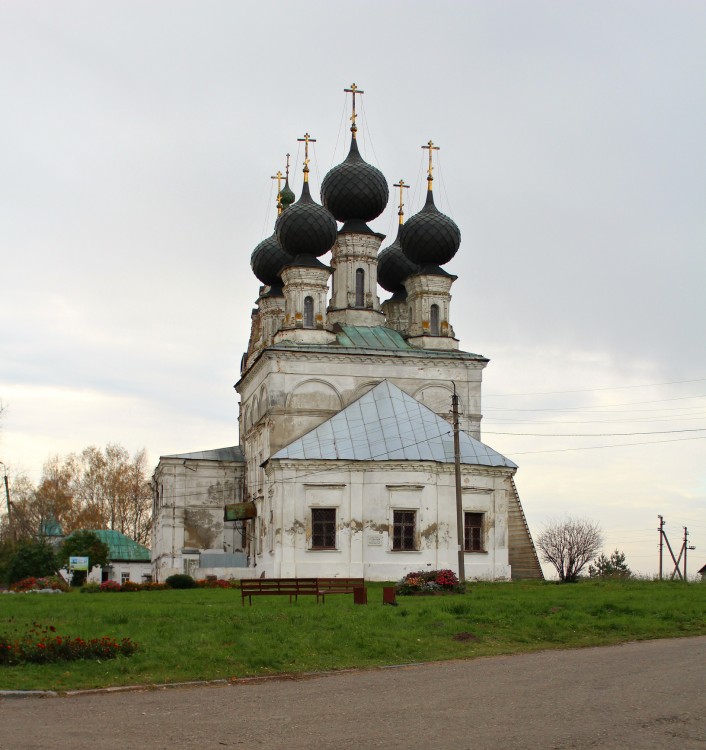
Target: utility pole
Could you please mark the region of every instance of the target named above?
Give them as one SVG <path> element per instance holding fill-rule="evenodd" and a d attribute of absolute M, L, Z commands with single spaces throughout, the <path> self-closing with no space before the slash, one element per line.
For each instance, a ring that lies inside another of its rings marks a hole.
<path fill-rule="evenodd" d="M 454 440 L 455 487 L 456 499 L 457 523 L 458 553 L 458 578 L 460 583 L 465 583 L 464 530 L 461 484 L 460 455 L 459 419 L 458 408 L 458 397 L 456 393 L 455 382 L 452 398 L 453 432 Z"/>
<path fill-rule="evenodd" d="M 663 534 L 664 520 L 662 515 L 658 515 L 659 521 L 659 529 L 658 527 L 659 535 L 659 580 L 662 580 L 663 576 L 663 553 L 664 541 Z"/>
<path fill-rule="evenodd" d="M 10 538 L 14 541 L 15 538 L 12 515 L 12 504 L 10 498 L 9 486 L 6 463 L 0 462 L 4 468 L 4 483 L 6 496 L 8 519 L 8 529 L 10 533 Z"/>
<path fill-rule="evenodd" d="M 695 546 L 688 546 L 688 531 L 687 527 L 684 527 L 684 536 L 683 543 L 684 553 L 683 574 L 683 578 L 686 583 L 687 581 L 687 550 L 696 550 Z"/>

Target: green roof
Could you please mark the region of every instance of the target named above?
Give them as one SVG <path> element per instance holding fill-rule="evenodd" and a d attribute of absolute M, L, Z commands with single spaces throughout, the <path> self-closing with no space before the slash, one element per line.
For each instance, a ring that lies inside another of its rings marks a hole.
<path fill-rule="evenodd" d="M 114 530 L 101 529 L 99 530 L 90 530 L 103 542 L 109 547 L 109 559 L 119 561 L 145 561 L 149 562 L 151 559 L 151 553 L 148 548 L 136 542 L 121 532 Z"/>
<path fill-rule="evenodd" d="M 405 340 L 400 333 L 394 330 L 380 326 L 364 327 L 360 326 L 342 325 L 340 330 L 337 334 L 337 341 L 339 345 L 349 348 L 411 350 L 412 348 Z"/>

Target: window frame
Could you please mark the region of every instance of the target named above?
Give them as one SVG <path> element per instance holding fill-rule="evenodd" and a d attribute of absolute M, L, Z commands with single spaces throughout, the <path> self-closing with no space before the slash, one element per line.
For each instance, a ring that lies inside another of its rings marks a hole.
<path fill-rule="evenodd" d="M 485 535 L 485 513 L 480 511 L 464 511 L 464 552 L 469 553 L 479 553 L 486 552 Z M 477 523 L 473 523 L 474 519 Z"/>
<path fill-rule="evenodd" d="M 316 551 L 330 551 L 338 549 L 337 528 L 337 507 L 317 507 L 311 509 L 311 541 L 309 549 Z M 317 520 L 316 516 L 325 514 L 332 514 L 332 518 L 325 519 L 321 518 Z M 325 543 L 327 540 L 327 535 L 333 542 L 332 546 Z M 321 543 L 317 545 L 317 533 L 321 535 Z M 317 532 L 317 525 L 319 528 Z"/>
<path fill-rule="evenodd" d="M 403 552 L 418 551 L 416 536 L 417 524 L 417 509 L 402 509 L 394 508 L 392 512 L 392 538 L 391 550 L 395 552 Z M 398 514 L 411 514 L 411 521 L 407 518 L 398 518 Z M 411 546 L 405 546 L 405 540 L 409 538 L 410 530 L 411 527 Z"/>

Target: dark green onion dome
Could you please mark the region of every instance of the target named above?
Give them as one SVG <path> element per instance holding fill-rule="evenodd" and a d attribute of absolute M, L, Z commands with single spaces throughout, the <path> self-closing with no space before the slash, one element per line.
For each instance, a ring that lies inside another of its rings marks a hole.
<path fill-rule="evenodd" d="M 322 204 L 341 222 L 356 220 L 366 222 L 376 218 L 383 212 L 388 202 L 389 192 L 387 182 L 380 170 L 365 162 L 359 152 L 356 140 L 353 138 L 348 156 L 342 163 L 334 167 L 326 174 L 321 187 Z"/>
<path fill-rule="evenodd" d="M 405 291 L 404 281 L 418 270 L 418 267 L 403 254 L 400 243 L 401 225 L 397 237 L 392 244 L 380 251 L 378 255 L 377 277 L 379 285 L 389 292 L 393 293 Z"/>
<path fill-rule="evenodd" d="M 308 182 L 305 182 L 299 200 L 282 213 L 277 220 L 275 227 L 277 238 L 284 251 L 290 256 L 295 256 L 303 255 L 317 257 L 323 255 L 333 247 L 337 236 L 337 227 L 335 219 L 327 209 L 313 201 L 310 194 Z"/>
<path fill-rule="evenodd" d="M 453 258 L 460 246 L 461 236 L 459 228 L 452 219 L 442 213 L 435 207 L 432 190 L 428 190 L 426 202 L 422 210 L 413 216 L 401 227 L 400 240 L 403 253 L 411 261 L 420 266 L 439 266 L 445 264 Z"/>
<path fill-rule="evenodd" d="M 275 233 L 258 244 L 251 255 L 251 267 L 256 277 L 264 284 L 271 287 L 282 286 L 282 281 L 280 274 L 282 269 L 292 258 L 285 253 L 277 239 Z"/>
<path fill-rule="evenodd" d="M 287 208 L 294 202 L 296 197 L 289 185 L 287 178 L 284 186 L 280 192 L 279 197 L 281 205 L 283 210 Z"/>

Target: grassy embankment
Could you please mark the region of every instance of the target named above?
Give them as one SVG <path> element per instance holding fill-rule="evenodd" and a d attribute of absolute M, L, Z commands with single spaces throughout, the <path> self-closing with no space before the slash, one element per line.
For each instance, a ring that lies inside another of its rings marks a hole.
<path fill-rule="evenodd" d="M 706 634 L 706 585 L 669 582 L 587 582 L 571 585 L 547 583 L 473 584 L 465 595 L 398 597 L 399 607 L 382 606 L 380 584 L 369 585 L 368 606 L 354 606 L 350 595 L 331 596 L 323 606 L 308 596 L 291 605 L 286 597 L 257 597 L 251 606 L 241 607 L 239 590 L 194 590 L 85 595 L 81 594 L 0 596 L 0 636 L 21 637 L 32 623 L 56 627 L 57 634 L 87 639 L 106 635 L 136 640 L 141 648 L 134 656 L 112 660 L 0 667 L 0 689 L 47 689 L 62 690 L 103 686 L 224 678 L 398 664 L 564 648 L 613 644 L 630 640 Z"/>

